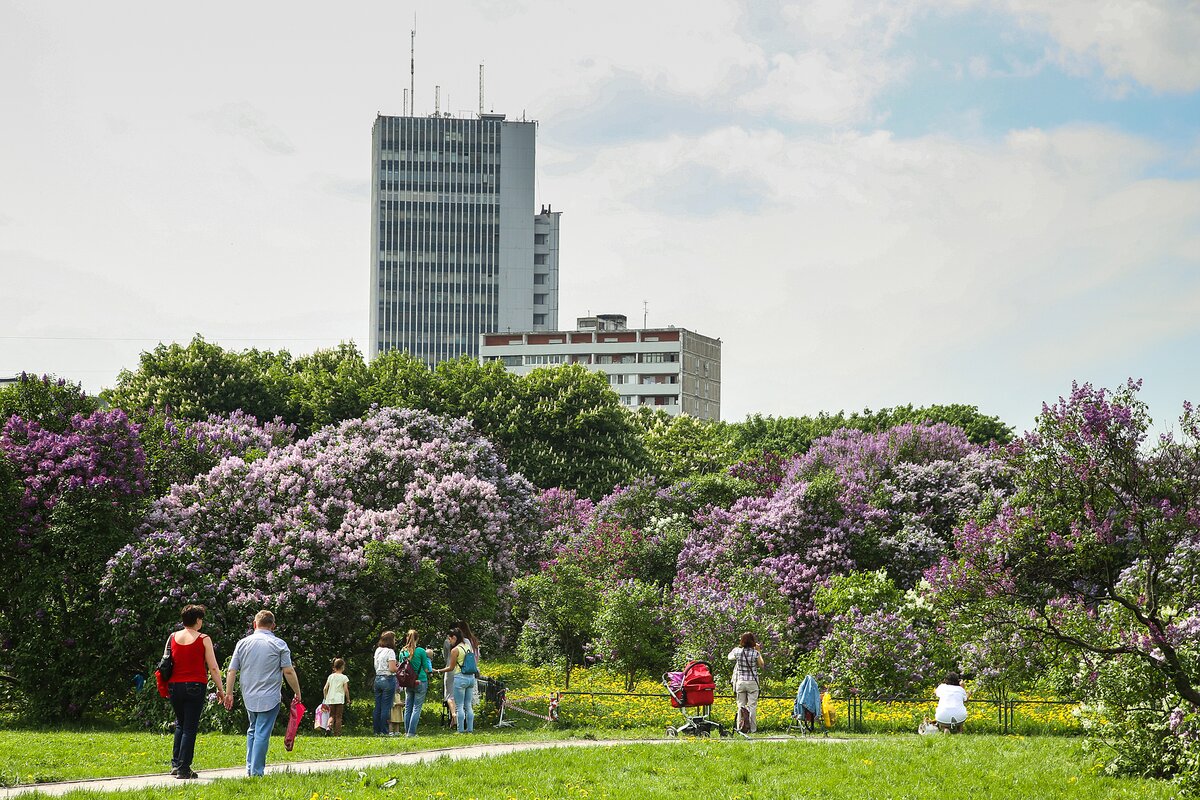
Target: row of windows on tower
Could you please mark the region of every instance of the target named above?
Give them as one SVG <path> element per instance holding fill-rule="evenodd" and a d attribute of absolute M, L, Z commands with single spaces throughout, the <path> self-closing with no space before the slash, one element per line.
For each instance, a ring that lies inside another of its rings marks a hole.
<path fill-rule="evenodd" d="M 395 212 L 395 216 L 413 218 L 430 216 L 443 217 L 453 215 L 489 214 L 498 215 L 498 208 L 494 199 L 489 197 L 482 202 L 468 203 L 458 199 L 444 202 L 440 201 L 428 201 L 418 202 L 382 199 L 379 204 L 380 213 Z"/>
<path fill-rule="evenodd" d="M 490 219 L 476 223 L 466 220 L 441 221 L 425 220 L 405 220 L 394 219 L 390 220 L 380 220 L 379 229 L 382 234 L 389 231 L 402 232 L 406 230 L 469 233 L 473 234 L 477 232 L 488 235 L 498 232 L 500 224 Z"/>
<path fill-rule="evenodd" d="M 490 240 L 473 239 L 469 241 L 450 236 L 438 236 L 434 235 L 418 237 L 411 235 L 405 239 L 401 237 L 381 237 L 379 250 L 389 252 L 405 250 L 411 251 L 416 249 L 416 243 L 419 239 L 421 250 L 442 255 L 495 253 L 498 246 L 499 235 L 498 233 Z"/>
<path fill-rule="evenodd" d="M 377 329 L 380 334 L 386 334 L 395 338 L 412 335 L 461 330 L 465 329 L 476 334 L 494 327 L 494 315 L 488 308 L 466 317 L 454 314 L 424 314 L 417 320 L 393 318 L 381 319 Z"/>
<path fill-rule="evenodd" d="M 499 189 L 499 177 L 489 179 L 485 177 L 483 181 L 429 180 L 379 180 L 379 189 L 383 191 L 442 191 L 479 194 L 496 194 Z"/>
<path fill-rule="evenodd" d="M 498 143 L 491 141 L 448 140 L 431 137 L 424 139 L 413 137 L 393 138 L 385 137 L 381 142 L 380 152 L 386 156 L 396 156 L 409 159 L 426 154 L 433 156 L 447 152 L 492 154 L 500 152 Z"/>
<path fill-rule="evenodd" d="M 485 276 L 495 276 L 498 270 L 494 264 L 481 264 L 478 256 L 469 257 L 451 262 L 442 261 L 440 253 L 408 253 L 409 261 L 379 261 L 379 272 L 385 277 L 394 272 L 402 274 L 408 273 L 430 279 L 438 275 L 454 276 L 459 275 L 468 276 L 471 280 L 486 281 Z M 411 263 L 415 261 L 425 263 Z"/>
<path fill-rule="evenodd" d="M 499 165 L 494 159 L 486 158 L 480 159 L 477 155 L 471 160 L 458 160 L 465 157 L 455 155 L 453 159 L 441 160 L 421 160 L 383 159 L 379 161 L 380 171 L 391 173 L 410 172 L 416 174 L 458 172 L 473 172 L 483 174 L 493 174 L 498 171 Z"/>

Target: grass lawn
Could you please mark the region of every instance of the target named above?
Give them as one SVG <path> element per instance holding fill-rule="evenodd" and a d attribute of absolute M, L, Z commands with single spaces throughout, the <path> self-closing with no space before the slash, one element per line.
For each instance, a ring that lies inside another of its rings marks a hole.
<path fill-rule="evenodd" d="M 93 731 L 59 731 L 19 730 L 0 732 L 0 786 L 92 778 L 169 772 L 173 738 L 169 735 L 101 730 Z M 269 753 L 269 763 L 317 760 L 479 744 L 566 738 L 660 738 L 663 730 L 635 729 L 619 731 L 588 732 L 581 730 L 536 729 L 495 731 L 489 728 L 469 737 L 459 737 L 434 726 L 410 740 L 403 737 L 379 738 L 368 735 L 345 735 L 335 738 L 301 733 L 292 752 L 284 750 L 282 736 L 273 736 Z M 202 733 L 197 740 L 195 770 L 245 765 L 245 735 Z"/>
<path fill-rule="evenodd" d="M 1081 753 L 1079 742 L 1060 738 L 1027 738 L 990 736 L 922 737 L 910 735 L 827 743 L 818 741 L 756 742 L 722 740 L 517 753 L 467 762 L 440 759 L 430 764 L 322 774 L 275 775 L 251 783 L 244 779 L 114 794 L 72 793 L 68 797 L 157 798 L 202 798 L 209 800 L 250 796 L 296 800 L 349 800 L 353 798 L 542 798 L 724 798 L 742 800 L 805 797 L 849 800 L 959 798 L 978 800 L 1032 798 L 1037 800 L 1127 798 L 1158 800 L 1176 796 L 1170 783 L 1100 777 Z"/>

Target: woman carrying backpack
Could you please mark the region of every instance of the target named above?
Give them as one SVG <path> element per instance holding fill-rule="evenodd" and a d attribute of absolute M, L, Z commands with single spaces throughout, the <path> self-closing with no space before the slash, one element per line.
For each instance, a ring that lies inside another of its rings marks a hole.
<path fill-rule="evenodd" d="M 457 708 L 457 733 L 473 733 L 474 711 L 473 702 L 477 687 L 478 667 L 474 650 L 461 631 L 456 628 L 450 631 L 449 637 L 453 645 L 447 665 L 436 672 L 453 675 L 453 687 L 454 701 Z"/>
<path fill-rule="evenodd" d="M 417 645 L 418 637 L 415 629 L 409 629 L 407 633 L 404 647 L 398 655 L 402 665 L 399 672 L 404 672 L 404 666 L 410 666 L 415 676 L 415 685 L 406 688 L 403 722 L 406 737 L 414 737 L 428 689 L 430 673 L 434 670 L 426 649 Z"/>

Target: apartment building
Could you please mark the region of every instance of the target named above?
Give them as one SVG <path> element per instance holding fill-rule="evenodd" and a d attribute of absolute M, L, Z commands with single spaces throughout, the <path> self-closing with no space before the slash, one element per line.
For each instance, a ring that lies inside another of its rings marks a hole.
<path fill-rule="evenodd" d="M 626 315 L 602 314 L 578 319 L 575 331 L 488 332 L 482 335 L 479 350 L 481 361 L 502 361 L 508 370 L 516 374 L 526 374 L 539 367 L 562 364 L 579 364 L 606 375 L 609 383 L 627 407 L 650 406 L 673 415 L 686 414 L 702 419 L 720 419 L 721 341 L 679 327 L 629 329 Z"/>

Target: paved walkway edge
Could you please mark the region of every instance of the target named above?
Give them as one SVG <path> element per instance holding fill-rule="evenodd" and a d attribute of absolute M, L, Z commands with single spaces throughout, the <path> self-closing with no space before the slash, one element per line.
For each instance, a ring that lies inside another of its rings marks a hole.
<path fill-rule="evenodd" d="M 534 750 L 573 747 L 602 747 L 637 744 L 670 744 L 688 739 L 618 739 L 604 740 L 574 739 L 470 745 L 386 754 L 284 763 L 267 766 L 266 774 L 308 773 L 424 763 L 443 758 L 462 760 Z M 159 787 L 183 788 L 198 784 L 209 784 L 218 780 L 245 779 L 244 767 L 205 770 L 198 780 L 181 781 L 168 774 L 156 774 L 21 785 L 0 789 L 0 800 L 17 797 L 60 796 L 73 791 L 115 791 Z M 754 741 L 801 741 L 793 737 L 755 737 Z M 806 740 L 831 742 L 840 740 L 813 737 Z"/>

